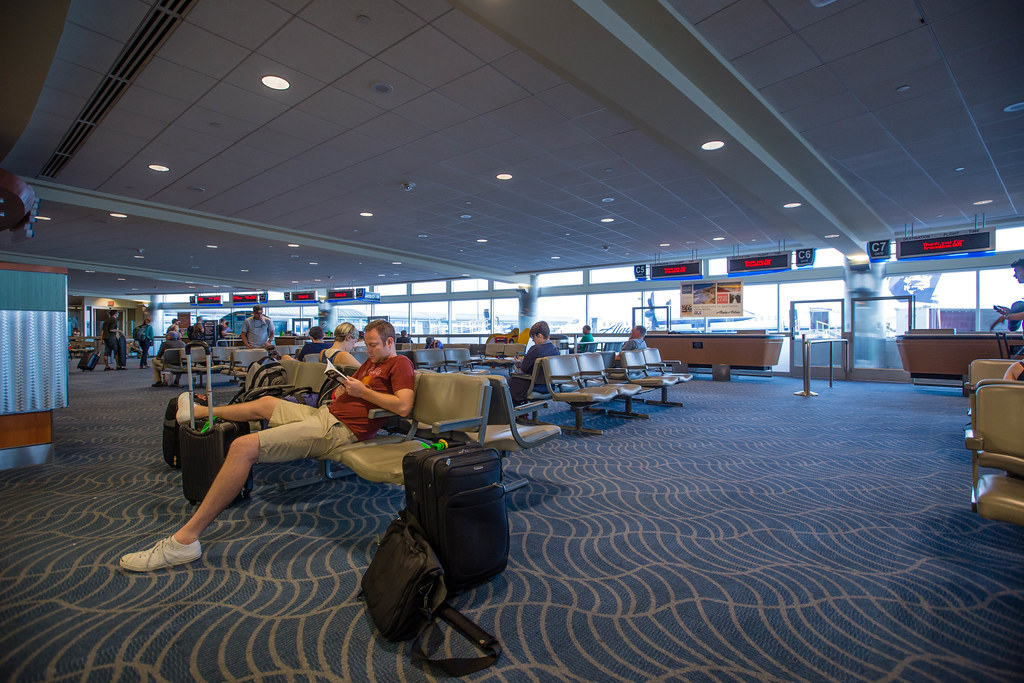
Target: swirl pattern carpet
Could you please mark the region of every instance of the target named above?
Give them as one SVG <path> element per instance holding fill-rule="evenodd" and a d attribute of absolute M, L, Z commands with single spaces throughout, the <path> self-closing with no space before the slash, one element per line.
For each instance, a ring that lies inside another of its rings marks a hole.
<path fill-rule="evenodd" d="M 631 421 L 587 414 L 586 422 L 605 429 L 603 436 L 564 436 L 508 461 L 508 474 L 527 477 L 532 484 L 509 495 L 512 540 L 509 569 L 492 581 L 455 598 L 454 605 L 500 638 L 506 652 L 495 666 L 468 679 L 495 681 L 1024 681 L 1024 529 L 979 518 L 969 510 L 970 454 L 963 447 L 966 401 L 957 391 L 889 384 L 840 383 L 813 399 L 793 396 L 799 381 L 779 377 L 690 382 L 671 391 L 685 408 L 641 407 L 652 419 Z M 376 636 L 358 597 L 358 584 L 379 535 L 403 503 L 402 488 L 347 478 L 286 492 L 278 484 L 313 474 L 312 462 L 257 467 L 254 498 L 227 510 L 204 536 L 204 557 L 191 565 L 149 574 L 130 574 L 117 567 L 121 553 L 144 548 L 179 525 L 191 510 L 180 493 L 180 474 L 163 465 L 159 426 L 170 391 L 149 388 L 150 372 L 71 373 L 71 407 L 55 413 L 55 464 L 0 472 L 0 679 L 14 681 L 434 681 L 435 674 L 412 663 L 408 643 L 390 643 Z M 428 643 L 438 653 L 470 654 L 468 647 L 442 629 Z M 542 415 L 551 422 L 572 423 L 571 413 L 555 409 Z M 218 384 L 221 401 L 234 390 Z"/>

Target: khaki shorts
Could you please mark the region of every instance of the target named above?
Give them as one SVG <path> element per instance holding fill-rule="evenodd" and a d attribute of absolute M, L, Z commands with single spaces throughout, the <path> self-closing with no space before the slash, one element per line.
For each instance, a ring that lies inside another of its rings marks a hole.
<path fill-rule="evenodd" d="M 262 463 L 292 461 L 305 458 L 337 460 L 337 450 L 358 440 L 343 422 L 339 422 L 331 413 L 327 405 L 317 408 L 280 399 L 269 421 L 269 429 L 257 432 L 260 444 L 258 461 Z"/>

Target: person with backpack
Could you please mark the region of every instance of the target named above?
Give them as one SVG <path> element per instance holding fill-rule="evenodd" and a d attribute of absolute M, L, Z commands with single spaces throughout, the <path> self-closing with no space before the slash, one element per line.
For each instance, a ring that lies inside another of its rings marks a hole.
<path fill-rule="evenodd" d="M 111 367 L 108 358 L 113 356 L 117 370 L 125 370 L 127 350 L 124 334 L 121 330 L 117 311 L 112 311 L 104 323 L 102 329 L 105 348 L 103 358 L 106 371 L 116 369 Z"/>
<path fill-rule="evenodd" d="M 149 351 L 154 343 L 154 334 L 151 322 L 151 318 L 147 316 L 142 324 L 135 327 L 133 334 L 133 338 L 138 345 L 140 350 L 140 369 L 145 369 L 149 368 Z"/>

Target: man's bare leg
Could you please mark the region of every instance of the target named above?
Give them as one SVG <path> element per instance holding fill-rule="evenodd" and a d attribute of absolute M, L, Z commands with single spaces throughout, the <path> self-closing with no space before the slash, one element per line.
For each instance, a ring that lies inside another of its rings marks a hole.
<path fill-rule="evenodd" d="M 173 534 L 174 539 L 183 545 L 187 545 L 196 541 L 202 533 L 231 502 L 235 500 L 245 483 L 252 467 L 258 459 L 259 451 L 259 439 L 257 433 L 242 436 L 233 441 L 221 468 L 199 507 L 186 524 Z"/>

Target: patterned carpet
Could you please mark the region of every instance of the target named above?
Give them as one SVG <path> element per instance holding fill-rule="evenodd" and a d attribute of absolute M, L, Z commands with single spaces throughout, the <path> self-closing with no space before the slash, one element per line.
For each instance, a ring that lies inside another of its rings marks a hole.
<path fill-rule="evenodd" d="M 602 437 L 564 437 L 511 460 L 508 470 L 533 482 L 509 495 L 512 541 L 509 569 L 495 580 L 455 599 L 456 606 L 500 638 L 506 652 L 494 667 L 469 678 L 496 681 L 997 681 L 1024 680 L 1024 529 L 979 518 L 969 511 L 969 454 L 963 447 L 966 400 L 951 390 L 842 382 L 814 399 L 792 396 L 800 382 L 785 378 L 738 378 L 728 384 L 697 380 L 672 392 L 685 408 L 648 407 L 649 422 L 588 416 L 588 422 L 608 429 Z M 373 542 L 402 503 L 402 489 L 349 478 L 284 493 L 277 484 L 313 473 L 312 462 L 259 467 L 253 501 L 229 509 L 204 537 L 205 557 L 188 567 L 146 575 L 127 574 L 116 566 L 122 552 L 140 549 L 177 526 L 190 511 L 180 492 L 179 475 L 160 459 L 160 420 L 171 390 L 149 388 L 150 374 L 135 370 L 70 374 L 71 407 L 56 413 L 56 464 L 0 472 L 0 677 L 12 681 L 225 681 L 422 681 L 435 676 L 411 663 L 408 646 L 377 638 L 357 596 L 359 580 L 372 554 Z M 462 643 L 437 637 L 431 646 L 469 653 Z M 545 417 L 566 424 L 572 415 L 551 410 Z M 235 391 L 222 384 L 221 400 Z"/>

